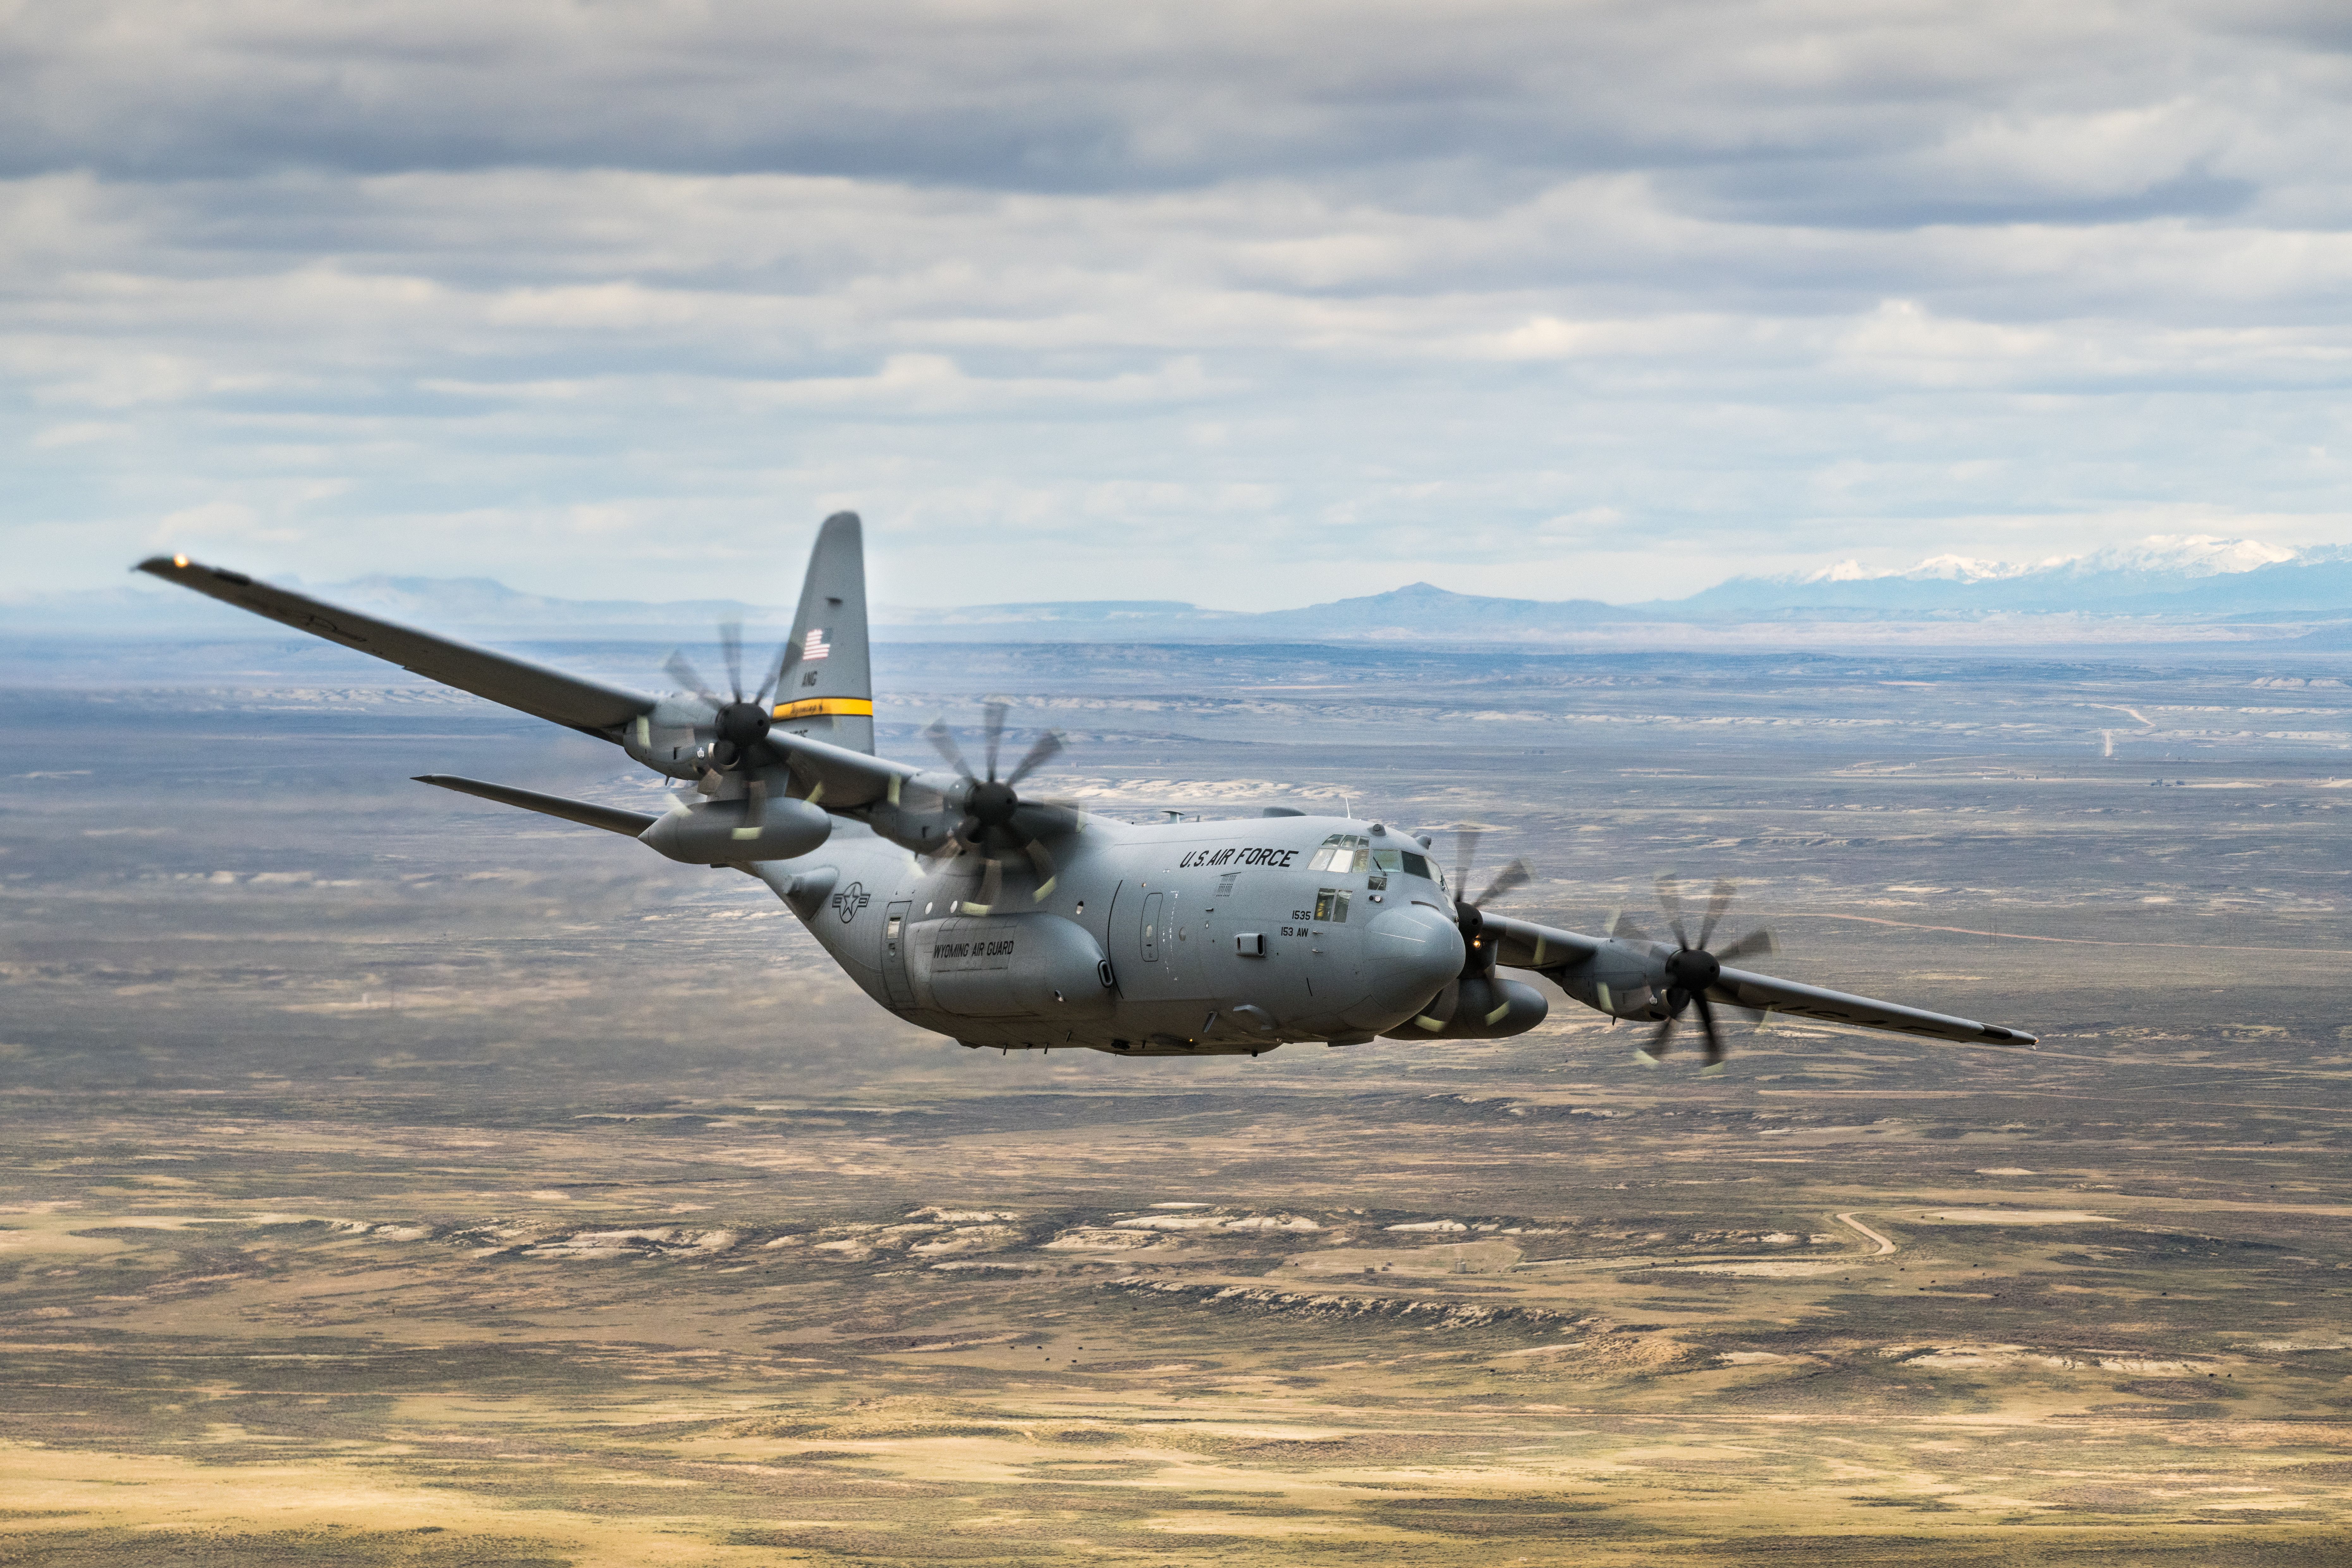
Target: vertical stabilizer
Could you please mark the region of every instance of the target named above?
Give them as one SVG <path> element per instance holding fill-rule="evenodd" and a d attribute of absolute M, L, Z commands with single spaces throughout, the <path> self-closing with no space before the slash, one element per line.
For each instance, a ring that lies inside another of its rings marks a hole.
<path fill-rule="evenodd" d="M 772 714 L 775 729 L 871 754 L 874 751 L 873 707 L 860 519 L 845 510 L 828 517 L 821 527 L 809 563 Z"/>

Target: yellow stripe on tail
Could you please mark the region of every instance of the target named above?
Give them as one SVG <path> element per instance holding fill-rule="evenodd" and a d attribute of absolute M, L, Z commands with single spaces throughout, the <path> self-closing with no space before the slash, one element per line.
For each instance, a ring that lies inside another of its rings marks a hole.
<path fill-rule="evenodd" d="M 786 721 L 822 716 L 874 716 L 874 706 L 871 700 L 842 699 L 816 699 L 776 705 L 772 715 L 772 720 Z"/>

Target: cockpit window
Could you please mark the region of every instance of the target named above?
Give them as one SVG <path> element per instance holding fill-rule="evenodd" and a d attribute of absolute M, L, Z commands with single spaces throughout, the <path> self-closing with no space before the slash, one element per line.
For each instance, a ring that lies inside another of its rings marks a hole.
<path fill-rule="evenodd" d="M 1312 871 L 1359 872 L 1369 869 L 1370 855 L 1368 839 L 1360 836 L 1336 834 L 1328 837 L 1309 860 L 1306 868 Z"/>
<path fill-rule="evenodd" d="M 1367 837 L 1336 833 L 1328 837 L 1311 857 L 1306 868 L 1311 871 L 1349 872 L 1382 874 L 1406 874 L 1432 880 L 1442 889 L 1445 886 L 1444 876 L 1427 858 L 1417 853 L 1392 848 L 1371 849 Z"/>
<path fill-rule="evenodd" d="M 1430 880 L 1438 880 L 1428 859 L 1416 853 L 1391 848 L 1381 848 L 1370 851 L 1371 868 L 1378 873 L 1406 874 Z"/>

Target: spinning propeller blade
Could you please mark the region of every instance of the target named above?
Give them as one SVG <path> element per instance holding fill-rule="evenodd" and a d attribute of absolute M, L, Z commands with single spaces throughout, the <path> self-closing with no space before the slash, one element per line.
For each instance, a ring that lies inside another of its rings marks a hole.
<path fill-rule="evenodd" d="M 968 913 L 986 914 L 993 910 L 1002 896 L 1002 862 L 993 857 L 983 859 L 977 898 L 964 900 L 964 910 Z"/>
<path fill-rule="evenodd" d="M 684 688 L 711 706 L 714 710 L 725 706 L 724 700 L 708 688 L 696 669 L 680 651 L 673 651 L 665 662 L 665 670 Z"/>
<path fill-rule="evenodd" d="M 776 693 L 785 668 L 789 662 L 793 649 L 789 641 L 780 647 L 776 658 L 762 681 L 754 700 L 763 710 L 768 708 Z"/>
<path fill-rule="evenodd" d="M 1475 860 L 1476 847 L 1486 829 L 1468 824 L 1455 830 L 1456 837 L 1454 880 L 1451 889 L 1457 910 L 1457 921 L 1466 941 L 1475 942 L 1483 922 L 1478 910 L 1488 902 L 1530 883 L 1534 878 L 1523 858 L 1515 858 L 1499 871 L 1483 892 L 1475 898 L 1468 894 L 1469 876 Z"/>
<path fill-rule="evenodd" d="M 924 736 L 964 781 L 965 814 L 938 854 L 982 854 L 987 889 L 968 906 L 992 909 L 1002 892 L 1003 852 L 1014 849 L 1026 858 L 1039 879 L 1031 899 L 1038 902 L 1049 896 L 1058 877 L 1057 864 L 1042 840 L 1051 836 L 1080 829 L 1085 814 L 1069 802 L 1023 799 L 1016 785 L 1066 750 L 1062 735 L 1050 730 L 1040 734 L 1008 774 L 999 774 L 1009 704 L 992 700 L 983 708 L 984 773 L 975 773 L 943 719 L 936 720 L 923 731 Z"/>
<path fill-rule="evenodd" d="M 1768 930 L 1759 928 L 1715 952 L 1717 961 L 1727 962 L 1746 957 L 1769 955 L 1778 951 L 1772 933 Z"/>
<path fill-rule="evenodd" d="M 1719 921 L 1736 892 L 1736 886 L 1727 880 L 1718 879 L 1712 889 L 1708 908 L 1703 920 L 1697 945 L 1702 948 L 1706 947 Z"/>
<path fill-rule="evenodd" d="M 954 741 L 952 734 L 943 719 L 935 719 L 922 732 L 924 737 L 953 769 L 964 778 L 972 779 L 975 775 Z"/>
<path fill-rule="evenodd" d="M 1041 735 L 1004 780 L 1005 784 L 1016 785 L 1024 778 L 1055 756 L 1061 753 L 1065 748 L 1063 738 L 1058 731 L 1047 731 Z M 992 753 L 992 777 L 994 760 Z"/>
<path fill-rule="evenodd" d="M 1485 829 L 1473 826 L 1465 826 L 1456 829 L 1453 882 L 1450 890 L 1458 901 L 1466 893 L 1470 868 L 1475 859 L 1476 846 Z"/>
<path fill-rule="evenodd" d="M 744 699 L 741 673 L 741 623 L 736 619 L 720 622 L 718 627 L 723 659 L 729 675 L 730 693 L 734 701 L 740 703 Z"/>
<path fill-rule="evenodd" d="M 1664 1003 L 1667 1015 L 1641 1049 L 1653 1061 L 1665 1055 L 1686 1010 L 1696 1013 L 1705 1040 L 1704 1059 L 1709 1069 L 1720 1067 L 1726 1056 L 1725 1039 L 1717 1020 L 1710 991 L 1718 983 L 1725 960 L 1775 951 L 1770 932 L 1759 929 L 1715 952 L 1706 948 L 1737 891 L 1735 883 L 1719 879 L 1713 887 L 1696 944 L 1686 934 L 1678 884 L 1675 877 L 1662 872 L 1655 880 L 1658 900 L 1676 940 L 1676 952 L 1666 959 Z M 1627 918 L 1621 916 L 1613 936 L 1646 941 Z"/>
<path fill-rule="evenodd" d="M 992 783 L 997 781 L 999 754 L 1009 706 L 1000 701 L 991 701 L 984 706 L 986 780 Z"/>
<path fill-rule="evenodd" d="M 1041 840 L 1032 838 L 1023 847 L 1039 879 L 1032 896 L 1033 902 L 1041 902 L 1050 895 L 1057 881 L 1057 865 Z"/>
<path fill-rule="evenodd" d="M 1523 859 L 1516 858 L 1504 868 L 1474 903 L 1481 907 L 1499 897 L 1532 882 L 1532 874 Z"/>

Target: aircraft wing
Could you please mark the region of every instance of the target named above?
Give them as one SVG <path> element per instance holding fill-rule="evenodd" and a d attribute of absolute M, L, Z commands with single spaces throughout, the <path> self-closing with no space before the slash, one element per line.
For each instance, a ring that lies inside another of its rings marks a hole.
<path fill-rule="evenodd" d="M 1969 1044 L 2033 1047 L 2039 1043 L 2035 1036 L 2003 1027 L 1725 967 L 1712 994 L 1738 1005 L 1853 1026 Z"/>
<path fill-rule="evenodd" d="M 2009 1028 L 1726 967 L 1708 994 L 1718 1002 L 1845 1026 L 1968 1044 L 2031 1047 L 2038 1043 L 2035 1036 Z M 1613 942 L 1507 917 L 1481 913 L 1482 931 L 1496 939 L 1496 962 L 1502 965 L 1538 971 L 1565 986 L 1578 966 L 1599 960 L 1622 976 L 1601 975 L 1609 985 L 1625 986 L 1660 979 L 1655 961 L 1672 951 L 1659 943 Z"/>
<path fill-rule="evenodd" d="M 1542 972 L 1591 959 L 1607 944 L 1598 939 L 1513 918 L 1482 913 L 1482 931 L 1497 938 L 1497 963 Z"/>
<path fill-rule="evenodd" d="M 813 738 L 797 735 L 779 728 L 770 731 L 763 743 L 786 758 L 796 775 L 814 783 L 819 791 L 808 797 L 830 810 L 845 810 L 883 802 L 898 805 L 903 786 L 919 776 L 923 770 Z"/>
<path fill-rule="evenodd" d="M 616 740 L 621 728 L 655 707 L 655 699 L 571 675 L 508 655 L 396 625 L 254 580 L 246 574 L 175 557 L 158 556 L 142 563 L 136 569 L 351 648 L 390 661 L 422 676 L 515 710 L 608 740 Z"/>

